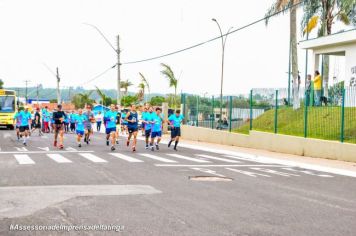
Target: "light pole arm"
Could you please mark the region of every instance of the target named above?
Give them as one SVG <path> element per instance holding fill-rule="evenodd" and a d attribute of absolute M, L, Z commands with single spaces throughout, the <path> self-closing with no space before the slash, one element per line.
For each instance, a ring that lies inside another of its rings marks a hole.
<path fill-rule="evenodd" d="M 118 54 L 120 53 L 118 49 L 117 51 L 114 46 L 111 43 L 102 32 L 99 28 L 94 25 L 87 23 L 82 23 L 89 26 L 95 29 L 103 38 L 114 51 Z"/>

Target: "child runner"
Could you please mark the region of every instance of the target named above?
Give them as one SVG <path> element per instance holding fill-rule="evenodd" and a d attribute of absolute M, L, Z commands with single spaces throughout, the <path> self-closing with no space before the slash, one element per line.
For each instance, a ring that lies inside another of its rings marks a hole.
<path fill-rule="evenodd" d="M 84 143 L 85 141 L 88 145 L 90 140 L 90 136 L 93 132 L 92 125 L 92 123 L 96 121 L 95 120 L 94 114 L 91 110 L 91 106 L 87 106 L 87 110 L 84 114 L 86 117 L 87 118 L 85 122 L 85 130 Z"/>
<path fill-rule="evenodd" d="M 153 120 L 154 116 L 153 118 L 154 112 L 153 114 L 153 109 L 151 106 L 148 108 L 148 112 L 145 113 L 142 117 L 142 123 L 145 128 L 145 140 L 146 144 L 145 149 L 147 149 L 149 148 L 149 139 L 151 135 L 151 132 Z M 150 148 L 152 149 L 153 147 L 152 145 Z"/>
<path fill-rule="evenodd" d="M 81 147 L 81 139 L 84 135 L 84 126 L 87 119 L 88 118 L 84 115 L 83 114 L 82 109 L 79 109 L 78 113 L 75 117 L 73 116 L 74 121 L 76 125 L 76 127 L 77 141 L 78 147 Z"/>
<path fill-rule="evenodd" d="M 151 141 L 150 146 L 151 144 L 151 150 L 154 151 L 153 143 L 154 145 L 155 143 L 156 150 L 159 150 L 159 144 L 161 140 L 162 132 L 162 126 L 164 122 L 164 117 L 162 113 L 161 115 L 161 108 L 156 108 L 156 112 L 153 116 L 153 121 L 151 137 Z M 156 136 L 157 138 L 157 142 L 154 143 Z"/>
<path fill-rule="evenodd" d="M 179 140 L 180 135 L 181 137 L 181 131 L 180 126 L 183 120 L 184 120 L 184 117 L 181 113 L 180 115 L 180 110 L 176 110 L 175 114 L 172 114 L 168 119 L 170 123 L 172 128 L 171 131 L 171 139 L 168 144 L 168 147 L 170 147 L 172 142 L 175 141 L 174 150 L 177 151 L 177 147 Z"/>
<path fill-rule="evenodd" d="M 41 129 L 41 119 L 40 110 L 41 109 L 37 108 L 35 114 L 34 113 L 34 118 L 31 132 L 34 132 L 37 128 L 39 131 L 39 136 L 42 136 L 43 135 Z"/>
<path fill-rule="evenodd" d="M 74 133 L 75 132 L 76 122 L 75 120 L 76 116 L 75 112 L 73 110 L 69 116 L 70 128 L 71 133 Z"/>
<path fill-rule="evenodd" d="M 119 133 L 121 129 L 121 124 L 120 126 L 121 121 L 121 117 L 120 108 L 117 104 L 115 111 L 116 111 L 116 144 L 119 144 Z"/>
<path fill-rule="evenodd" d="M 112 146 L 111 147 L 111 151 L 113 151 L 115 150 L 115 146 L 116 136 L 115 138 L 116 130 L 116 119 L 117 113 L 115 110 L 115 105 L 111 103 L 110 110 L 105 113 L 104 118 L 104 122 L 106 129 L 106 145 L 109 146 L 109 139 L 111 136 L 111 142 Z"/>
<path fill-rule="evenodd" d="M 20 119 L 21 117 L 19 115 L 22 110 L 21 108 L 19 109 L 18 109 L 14 116 L 14 125 L 16 129 L 17 140 L 19 141 L 20 139 L 20 130 L 19 130 L 21 123 L 21 119 Z"/>
<path fill-rule="evenodd" d="M 138 129 L 138 115 L 136 110 L 136 106 L 133 104 L 132 103 L 130 112 L 128 112 L 126 117 L 125 119 L 128 123 L 128 129 L 129 135 L 127 141 L 127 146 L 129 146 L 132 135 L 134 136 L 133 140 L 132 151 L 135 152 L 136 150 L 137 137 Z"/>

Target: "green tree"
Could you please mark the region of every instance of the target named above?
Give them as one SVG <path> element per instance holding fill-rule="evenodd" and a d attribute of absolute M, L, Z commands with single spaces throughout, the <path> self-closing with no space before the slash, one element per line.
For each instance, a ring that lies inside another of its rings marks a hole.
<path fill-rule="evenodd" d="M 293 78 L 293 108 L 296 109 L 300 107 L 299 99 L 298 86 L 298 64 L 297 41 L 297 8 L 296 4 L 300 3 L 301 0 L 277 0 L 270 8 L 267 13 L 267 15 L 274 14 L 281 11 L 284 13 L 286 9 L 290 9 L 290 17 L 289 21 L 290 25 L 290 33 L 291 55 L 292 76 Z M 269 17 L 266 20 L 266 26 L 268 23 Z"/>
<path fill-rule="evenodd" d="M 127 107 L 131 105 L 132 104 L 138 104 L 138 97 L 136 94 L 135 96 L 127 95 L 128 96 L 123 96 L 121 99 L 121 105 L 125 107 Z"/>
<path fill-rule="evenodd" d="M 120 88 L 123 88 L 124 90 L 124 96 L 127 96 L 128 90 L 129 87 L 133 85 L 129 80 L 125 80 L 127 81 L 121 81 L 120 84 Z"/>
<path fill-rule="evenodd" d="M 90 98 L 91 95 L 93 91 L 89 91 L 88 93 L 79 93 L 73 96 L 72 101 L 73 104 L 75 105 L 76 109 L 83 108 L 86 106 L 84 105 L 88 105 L 92 106 L 94 102 L 94 100 Z"/>
<path fill-rule="evenodd" d="M 2 79 L 0 79 L 0 89 L 4 89 L 3 88 L 4 83 Z"/>
<path fill-rule="evenodd" d="M 48 102 L 53 103 L 57 103 L 57 99 L 50 99 L 50 101 Z"/>
<path fill-rule="evenodd" d="M 173 71 L 169 65 L 162 63 L 161 62 L 161 66 L 163 67 L 163 71 L 162 69 L 161 74 L 165 76 L 168 79 L 169 83 L 169 87 L 172 88 L 173 86 L 174 90 L 174 100 L 173 105 L 175 110 L 177 106 L 177 93 L 178 79 L 176 79 L 176 78 Z"/>
<path fill-rule="evenodd" d="M 332 34 L 332 26 L 337 20 L 347 25 L 351 24 L 356 24 L 356 0 L 321 0 L 317 1 L 307 0 L 304 5 L 304 13 L 302 23 L 302 29 L 306 28 L 305 32 L 308 33 L 315 27 L 309 25 L 315 23 L 310 19 L 317 19 L 317 25 L 319 25 L 318 33 L 318 37 L 320 37 Z M 324 95 L 328 96 L 329 69 L 329 56 L 324 54 L 323 65 L 323 79 L 325 87 L 324 90 Z"/>
<path fill-rule="evenodd" d="M 172 94 L 168 94 L 166 97 L 166 101 L 168 102 L 169 107 L 176 109 L 178 107 L 180 107 L 180 97 L 177 95 Z"/>
<path fill-rule="evenodd" d="M 144 99 L 145 89 L 145 85 L 142 81 L 138 86 L 139 90 L 138 94 L 137 92 L 138 101 L 143 101 Z"/>
<path fill-rule="evenodd" d="M 151 98 L 150 103 L 152 106 L 162 106 L 162 103 L 166 101 L 166 99 L 162 96 L 155 96 Z"/>

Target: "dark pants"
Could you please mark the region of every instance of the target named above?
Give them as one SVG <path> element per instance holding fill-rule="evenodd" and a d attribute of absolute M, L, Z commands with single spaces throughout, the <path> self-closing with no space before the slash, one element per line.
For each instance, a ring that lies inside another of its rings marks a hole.
<path fill-rule="evenodd" d="M 71 132 L 74 132 L 75 130 L 75 123 L 70 123 L 70 128 Z"/>
<path fill-rule="evenodd" d="M 100 131 L 102 122 L 100 121 L 98 121 L 97 124 L 97 131 Z"/>

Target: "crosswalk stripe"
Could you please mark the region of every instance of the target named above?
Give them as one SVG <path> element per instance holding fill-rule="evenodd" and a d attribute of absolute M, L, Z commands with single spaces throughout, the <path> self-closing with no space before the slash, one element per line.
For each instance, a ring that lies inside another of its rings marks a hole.
<path fill-rule="evenodd" d="M 123 160 L 130 162 L 143 162 L 142 160 L 138 159 L 128 156 L 118 153 L 108 153 L 111 155 Z"/>
<path fill-rule="evenodd" d="M 204 157 L 204 158 L 216 160 L 230 163 L 241 163 L 241 162 L 236 160 L 232 160 L 224 158 L 217 157 L 203 154 L 196 154 L 197 156 Z"/>
<path fill-rule="evenodd" d="M 176 163 L 176 161 L 167 159 L 165 158 L 160 157 L 150 154 L 139 154 L 139 155 L 149 158 L 163 162 L 170 163 Z"/>
<path fill-rule="evenodd" d="M 35 163 L 28 155 L 22 154 L 18 154 L 20 155 L 14 155 L 14 156 L 19 164 L 35 164 Z"/>
<path fill-rule="evenodd" d="M 53 160 L 58 163 L 71 163 L 72 161 L 59 154 L 47 154 L 47 156 Z"/>
<path fill-rule="evenodd" d="M 96 163 L 103 163 L 107 162 L 107 161 L 92 154 L 88 153 L 80 153 L 78 154 L 89 160 Z"/>
<path fill-rule="evenodd" d="M 202 160 L 189 157 L 177 154 L 167 154 L 167 155 L 181 159 L 189 160 L 189 161 L 201 163 L 210 163 L 210 161 Z"/>

